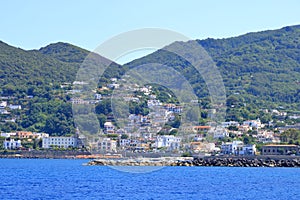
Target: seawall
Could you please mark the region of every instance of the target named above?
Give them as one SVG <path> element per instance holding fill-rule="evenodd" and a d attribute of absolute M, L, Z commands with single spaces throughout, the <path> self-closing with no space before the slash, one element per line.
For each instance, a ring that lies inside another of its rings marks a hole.
<path fill-rule="evenodd" d="M 186 157 L 188 158 L 182 157 L 172 157 L 150 158 L 133 158 L 111 159 L 96 159 L 89 162 L 88 165 L 113 166 L 207 166 L 230 167 L 300 167 L 300 157 L 296 156 L 290 157 L 292 156 L 280 156 L 276 157 L 260 156 L 238 157 L 230 156 L 232 157 L 208 157 L 194 158 Z"/>

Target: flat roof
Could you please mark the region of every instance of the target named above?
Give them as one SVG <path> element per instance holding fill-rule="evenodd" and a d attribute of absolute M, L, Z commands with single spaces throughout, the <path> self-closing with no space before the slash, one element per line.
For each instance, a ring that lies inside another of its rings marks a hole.
<path fill-rule="evenodd" d="M 265 147 L 296 147 L 299 145 L 288 144 L 284 145 L 286 144 L 270 144 L 262 146 Z"/>

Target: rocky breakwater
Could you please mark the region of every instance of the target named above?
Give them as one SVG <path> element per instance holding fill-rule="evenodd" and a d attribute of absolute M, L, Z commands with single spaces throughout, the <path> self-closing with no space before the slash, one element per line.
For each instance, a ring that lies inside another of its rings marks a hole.
<path fill-rule="evenodd" d="M 95 159 L 86 164 L 88 165 L 92 165 L 109 166 L 175 166 L 176 163 L 184 163 L 184 162 L 193 160 L 193 158 L 191 157 L 161 157 L 159 158 L 129 158 L 109 159 L 104 158 L 100 159 Z"/>
<path fill-rule="evenodd" d="M 235 167 L 300 167 L 300 157 L 205 157 L 201 158 L 195 158 L 192 160 L 178 161 L 171 166 L 214 166 Z"/>
<path fill-rule="evenodd" d="M 250 157 L 238 157 L 233 156 L 227 157 L 221 157 L 223 156 L 215 157 L 213 156 L 211 157 L 194 158 L 190 157 L 172 157 L 150 158 L 107 158 L 95 159 L 86 164 L 89 165 L 112 166 L 208 166 L 231 167 L 300 167 L 300 156 L 294 157 L 289 156 L 275 157 L 254 156 Z"/>

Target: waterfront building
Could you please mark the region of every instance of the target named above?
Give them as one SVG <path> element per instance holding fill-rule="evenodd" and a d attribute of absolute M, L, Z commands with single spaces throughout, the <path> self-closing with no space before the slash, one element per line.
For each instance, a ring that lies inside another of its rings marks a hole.
<path fill-rule="evenodd" d="M 117 147 L 117 143 L 116 141 L 109 138 L 100 138 L 98 142 L 98 149 L 101 151 L 111 152 L 115 152 Z"/>
<path fill-rule="evenodd" d="M 273 144 L 269 144 L 262 147 L 262 155 L 288 155 L 293 154 L 298 155 L 299 153 L 299 146 L 295 145 L 285 145 Z"/>
<path fill-rule="evenodd" d="M 158 148 L 165 147 L 169 150 L 176 150 L 180 148 L 181 142 L 181 138 L 177 137 L 176 137 L 173 135 L 164 135 L 162 136 L 157 136 L 156 140 L 155 141 L 155 146 Z"/>
<path fill-rule="evenodd" d="M 59 137 L 53 136 L 55 137 L 43 137 L 42 140 L 42 147 L 45 148 L 50 148 L 57 147 L 62 148 L 77 147 L 78 139 L 74 137 Z"/>
<path fill-rule="evenodd" d="M 256 145 L 254 144 L 246 144 L 248 145 L 244 145 L 242 150 L 243 150 L 240 155 L 256 155 Z"/>
<path fill-rule="evenodd" d="M 256 153 L 256 146 L 251 144 L 244 145 L 242 141 L 235 141 L 231 142 L 223 143 L 221 146 L 221 153 L 231 155 L 255 155 Z"/>
<path fill-rule="evenodd" d="M 4 149 L 16 149 L 21 147 L 21 140 L 8 139 L 10 140 L 5 140 L 3 141 L 3 145 Z"/>

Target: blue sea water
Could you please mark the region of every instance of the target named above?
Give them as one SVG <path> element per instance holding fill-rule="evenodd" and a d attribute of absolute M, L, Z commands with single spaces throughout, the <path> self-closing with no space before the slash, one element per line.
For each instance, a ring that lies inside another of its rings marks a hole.
<path fill-rule="evenodd" d="M 154 172 L 146 173 L 129 173 L 120 171 L 104 166 L 84 166 L 83 163 L 87 163 L 89 160 L 39 159 L 0 159 L 0 199 L 69 199 L 175 199 L 273 199 L 291 199 L 300 200 L 300 169 L 296 168 L 240 168 L 218 167 L 166 167 Z"/>

